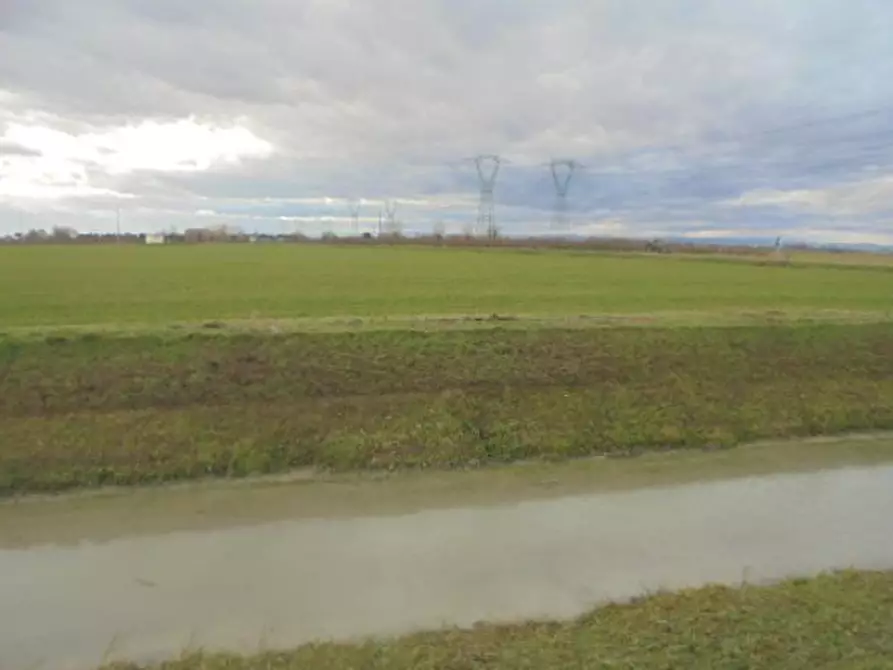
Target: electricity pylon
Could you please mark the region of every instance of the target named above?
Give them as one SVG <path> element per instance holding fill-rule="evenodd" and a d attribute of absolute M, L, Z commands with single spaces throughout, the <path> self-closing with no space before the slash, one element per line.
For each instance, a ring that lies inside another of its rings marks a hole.
<path fill-rule="evenodd" d="M 387 233 L 393 235 L 398 232 L 398 225 L 396 220 L 397 204 L 397 200 L 386 200 L 384 203 L 384 213 L 386 221 L 386 227 Z"/>
<path fill-rule="evenodd" d="M 349 207 L 351 218 L 352 233 L 357 234 L 359 231 L 359 215 L 360 215 L 362 200 L 351 200 L 349 203 Z"/>
<path fill-rule="evenodd" d="M 474 160 L 480 183 L 480 198 L 475 233 L 479 234 L 485 230 L 489 239 L 494 239 L 499 235 L 495 215 L 495 205 L 494 192 L 501 165 L 505 162 L 500 156 L 491 154 L 477 155 Z"/>
<path fill-rule="evenodd" d="M 553 229 L 563 230 L 567 228 L 568 196 L 570 185 L 576 170 L 583 166 L 571 159 L 554 159 L 548 163 L 556 192 L 553 211 L 552 224 Z"/>

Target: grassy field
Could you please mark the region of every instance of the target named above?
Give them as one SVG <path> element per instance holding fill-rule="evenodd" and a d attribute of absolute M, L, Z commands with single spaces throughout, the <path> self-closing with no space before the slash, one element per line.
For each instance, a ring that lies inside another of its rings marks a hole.
<path fill-rule="evenodd" d="M 187 653 L 182 659 L 154 666 L 154 670 L 296 670 L 300 668 L 381 668 L 414 670 L 600 668 L 639 670 L 679 668 L 708 668 L 712 670 L 846 668 L 850 670 L 893 668 L 893 572 L 846 572 L 771 586 L 711 587 L 679 593 L 660 594 L 628 604 L 608 606 L 568 623 L 530 623 L 519 625 L 483 625 L 473 629 L 418 634 L 396 639 L 353 644 L 316 644 L 288 652 L 273 652 L 245 658 Z M 112 665 L 106 670 L 136 670 L 138 665 Z"/>
<path fill-rule="evenodd" d="M 730 310 L 839 310 L 889 313 L 893 294 L 893 272 L 888 266 L 837 267 L 807 263 L 786 267 L 708 259 L 695 260 L 670 257 L 627 256 L 581 252 L 304 245 L 205 245 L 169 247 L 96 246 L 0 247 L 0 329 L 76 325 L 123 325 L 243 319 L 292 319 L 343 316 L 390 316 L 435 314 L 540 314 L 563 315 Z"/>
<path fill-rule="evenodd" d="M 751 440 L 893 428 L 893 329 L 889 322 L 893 274 L 885 267 L 773 266 L 718 260 L 552 251 L 301 245 L 211 245 L 168 247 L 0 247 L 0 495 L 108 484 L 140 484 L 212 476 L 246 476 L 306 467 L 334 470 L 465 467 L 527 459 L 559 459 L 685 447 L 723 447 Z M 423 314 L 485 314 L 481 321 L 435 320 L 433 329 L 414 330 L 412 319 Z M 746 326 L 748 310 L 780 325 Z M 517 320 L 495 315 L 542 315 Z M 713 319 L 725 327 L 703 327 Z"/>
<path fill-rule="evenodd" d="M 893 253 L 883 253 L 839 252 L 832 253 L 820 251 L 808 251 L 796 250 L 788 254 L 793 263 L 812 263 L 825 265 L 836 264 L 855 266 L 893 266 Z"/>

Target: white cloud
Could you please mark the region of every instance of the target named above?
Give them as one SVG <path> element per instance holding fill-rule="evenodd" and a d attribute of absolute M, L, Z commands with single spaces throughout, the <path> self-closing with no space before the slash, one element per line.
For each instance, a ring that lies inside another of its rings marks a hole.
<path fill-rule="evenodd" d="M 15 122 L 9 123 L 0 140 L 22 148 L 21 155 L 0 156 L 0 197 L 48 199 L 105 195 L 124 195 L 92 183 L 96 172 L 111 176 L 124 175 L 139 171 L 176 172 L 199 172 L 223 165 L 236 165 L 246 158 L 265 158 L 273 153 L 272 145 L 258 137 L 245 127 L 236 126 L 223 128 L 197 122 L 194 118 L 171 122 L 146 121 L 138 124 L 80 133 L 67 132 L 47 126 Z"/>
<path fill-rule="evenodd" d="M 91 185 L 86 167 L 82 164 L 59 155 L 37 153 L 35 156 L 21 155 L 0 156 L 0 200 L 11 199 L 57 200 L 68 198 L 80 198 L 100 196 L 123 196 L 112 190 Z"/>

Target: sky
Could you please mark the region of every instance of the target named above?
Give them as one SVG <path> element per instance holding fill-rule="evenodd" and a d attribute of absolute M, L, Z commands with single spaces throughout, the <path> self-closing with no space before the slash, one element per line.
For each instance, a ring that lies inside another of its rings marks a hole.
<path fill-rule="evenodd" d="M 472 156 L 494 153 L 503 159 L 495 190 L 497 222 L 505 234 L 551 233 L 555 192 L 549 162 L 568 158 L 580 163 L 569 184 L 567 222 L 560 232 L 607 236 L 776 237 L 797 241 L 893 244 L 893 7 L 889 0 L 263 0 L 0 0 L 0 234 L 64 225 L 86 232 L 123 231 L 145 232 L 224 224 L 251 232 L 349 232 L 352 202 L 359 204 L 359 226 L 374 229 L 384 200 L 396 202 L 397 217 L 408 232 L 465 231 L 475 222 L 479 184 Z"/>

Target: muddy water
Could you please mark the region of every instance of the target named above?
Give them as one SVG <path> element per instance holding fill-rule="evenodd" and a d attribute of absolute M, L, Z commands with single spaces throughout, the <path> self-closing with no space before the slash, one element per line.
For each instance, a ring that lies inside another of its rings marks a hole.
<path fill-rule="evenodd" d="M 773 579 L 843 567 L 893 568 L 893 467 L 879 466 L 750 478 L 466 508 L 438 509 L 351 518 L 301 518 L 233 527 L 149 534 L 67 545 L 43 544 L 0 550 L 0 668 L 91 668 L 105 658 L 156 659 L 197 647 L 252 652 L 264 647 L 292 646 L 319 638 L 349 638 L 487 621 L 573 616 L 607 599 L 623 599 L 651 589 Z"/>

